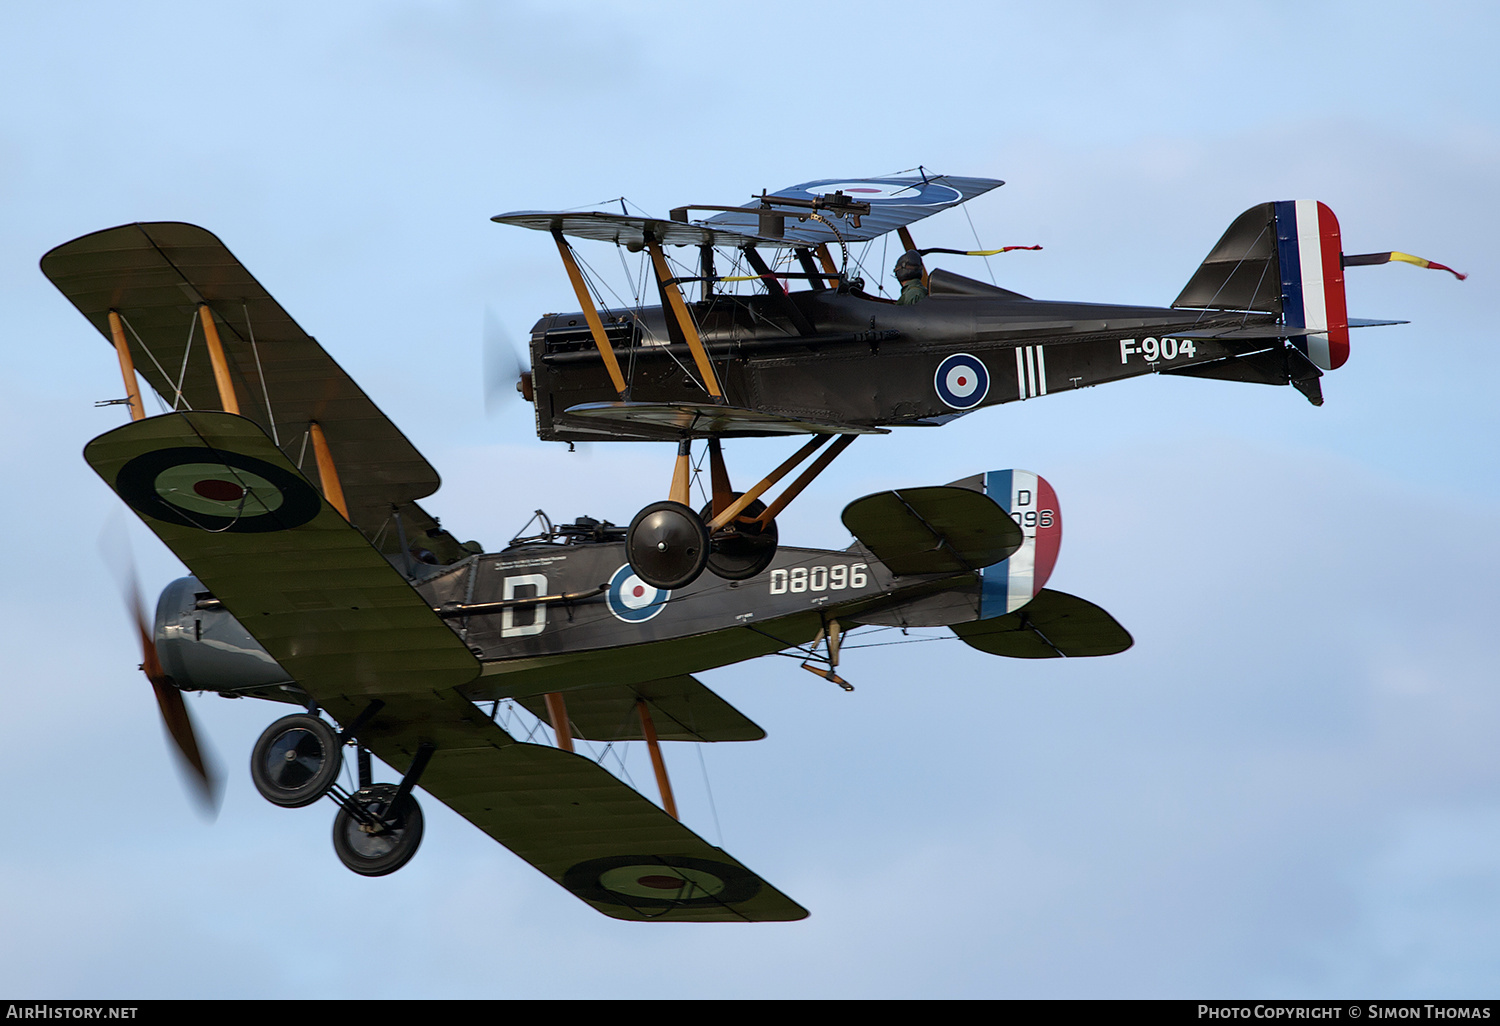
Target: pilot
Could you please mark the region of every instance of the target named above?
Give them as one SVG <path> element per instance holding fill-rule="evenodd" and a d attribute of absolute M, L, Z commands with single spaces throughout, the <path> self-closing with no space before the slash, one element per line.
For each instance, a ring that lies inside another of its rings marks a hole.
<path fill-rule="evenodd" d="M 920 253 L 914 249 L 905 251 L 897 260 L 893 272 L 895 277 L 901 284 L 901 293 L 897 301 L 898 305 L 913 305 L 928 297 L 929 293 L 923 282 L 924 270 Z"/>

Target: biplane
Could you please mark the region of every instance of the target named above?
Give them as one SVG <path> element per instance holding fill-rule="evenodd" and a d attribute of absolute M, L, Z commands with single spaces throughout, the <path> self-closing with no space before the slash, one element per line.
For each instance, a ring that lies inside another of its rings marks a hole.
<path fill-rule="evenodd" d="M 205 793 L 214 790 L 181 694 L 187 690 L 259 698 L 299 708 L 269 725 L 253 748 L 250 773 L 259 792 L 278 807 L 303 807 L 329 797 L 337 807 L 333 843 L 341 862 L 363 876 L 387 875 L 409 862 L 421 841 L 423 818 L 415 794 L 420 787 L 603 914 L 632 921 L 765 921 L 802 919 L 806 909 L 678 820 L 660 743 L 750 741 L 765 732 L 692 674 L 770 653 L 796 652 L 817 676 L 849 689 L 839 670 L 844 636 L 866 626 L 944 626 L 977 650 L 1018 659 L 1110 655 L 1131 646 L 1130 634 L 1099 606 L 1047 586 L 1059 550 L 1062 520 L 1054 489 L 1042 476 L 1019 470 L 989 472 L 946 485 L 887 490 L 855 500 L 842 513 L 855 542 L 843 551 L 776 546 L 759 573 L 742 579 L 709 574 L 670 590 L 646 582 L 627 558 L 628 529 L 586 518 L 540 528 L 496 552 L 455 538 L 417 504 L 439 487 L 437 473 L 361 390 L 209 231 L 182 223 L 114 227 L 61 245 L 44 256 L 41 269 L 115 349 L 131 421 L 89 442 L 83 454 L 93 469 L 192 572 L 163 591 L 152 623 L 137 609 L 145 669 L 172 737 Z M 662 792 L 660 806 L 572 747 L 575 739 L 645 742 Z M 555 746 L 518 739 L 497 719 L 502 703 L 551 725 Z M 164 412 L 147 417 L 138 377 L 154 388 Z M 389 765 L 399 781 L 376 782 L 372 756 Z M 355 752 L 351 787 L 342 785 L 345 748 Z"/>
<path fill-rule="evenodd" d="M 1350 328 L 1403 322 L 1348 317 L 1342 268 L 1395 260 L 1452 270 L 1404 253 L 1344 254 L 1335 214 L 1322 202 L 1263 202 L 1237 217 L 1169 307 L 1042 301 L 946 269 L 923 270 L 918 303 L 896 302 L 869 289 L 849 247 L 896 235 L 908 260 L 934 253 L 987 256 L 1003 250 L 918 249 L 907 226 L 1001 187 L 1000 180 L 922 174 L 813 181 L 756 196 L 747 205 L 686 205 L 661 218 L 597 211 L 523 211 L 497 215 L 492 221 L 551 233 L 582 310 L 544 315 L 531 330 L 528 371 L 517 386 L 534 403 L 538 437 L 559 441 L 664 440 L 678 444 L 678 471 L 667 499 L 644 508 L 626 536 L 631 562 L 642 578 L 659 587 L 682 587 L 705 569 L 726 579 L 748 579 L 765 570 L 775 550 L 775 515 L 859 434 L 946 423 L 980 409 L 1154 373 L 1294 387 L 1312 403 L 1322 405 L 1321 376 L 1348 360 Z M 570 240 L 602 241 L 646 257 L 660 305 L 603 304 L 597 276 L 587 276 Z M 720 440 L 773 434 L 812 435 L 799 455 L 745 493 L 730 490 Z M 683 484 L 692 442 L 706 439 L 717 487 L 710 507 L 690 509 Z M 762 492 L 836 436 L 815 462 L 769 506 L 758 499 Z M 675 268 L 668 255 L 672 248 L 689 250 L 688 266 Z"/>

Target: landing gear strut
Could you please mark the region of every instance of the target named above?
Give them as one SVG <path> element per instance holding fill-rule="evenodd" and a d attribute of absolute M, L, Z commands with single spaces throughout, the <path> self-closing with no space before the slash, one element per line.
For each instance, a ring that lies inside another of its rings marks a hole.
<path fill-rule="evenodd" d="M 382 876 L 395 872 L 411 860 L 420 845 L 424 825 L 422 812 L 412 793 L 437 747 L 429 742 L 420 743 L 401 784 L 372 784 L 370 751 L 356 740 L 356 733 L 373 720 L 386 703 L 376 698 L 340 732 L 316 714 L 291 714 L 271 724 L 258 739 L 251 757 L 251 778 L 262 795 L 274 804 L 288 808 L 308 806 L 327 794 L 340 806 L 333 827 L 333 845 L 340 860 L 351 870 L 364 876 Z M 351 794 L 336 784 L 342 765 L 342 746 L 351 740 L 357 743 L 358 790 Z"/>

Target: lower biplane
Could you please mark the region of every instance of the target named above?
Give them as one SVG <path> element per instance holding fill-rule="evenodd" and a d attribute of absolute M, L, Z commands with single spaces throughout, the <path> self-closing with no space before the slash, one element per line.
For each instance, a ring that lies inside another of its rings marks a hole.
<path fill-rule="evenodd" d="M 1001 250 L 916 249 L 908 225 L 1002 186 L 1000 180 L 922 175 L 817 181 L 759 195 L 748 206 L 682 206 L 665 219 L 597 211 L 522 211 L 495 216 L 494 222 L 551 233 L 582 310 L 544 315 L 533 327 L 522 392 L 534 402 L 538 437 L 559 441 L 660 440 L 677 442 L 681 467 L 694 440 L 709 439 L 720 486 L 712 509 L 692 510 L 675 482 L 667 502 L 648 507 L 632 524 L 629 553 L 641 577 L 661 586 L 679 586 L 706 569 L 723 577 L 753 576 L 774 548 L 775 515 L 807 482 L 858 434 L 943 424 L 979 409 L 1154 373 L 1294 387 L 1316 406 L 1323 403 L 1320 377 L 1348 360 L 1350 328 L 1404 322 L 1351 318 L 1346 311 L 1343 267 L 1394 260 L 1452 270 L 1403 253 L 1344 254 L 1335 214 L 1321 202 L 1299 200 L 1259 204 L 1237 217 L 1170 307 L 1043 301 L 940 268 L 922 274 L 921 302 L 904 305 L 875 293 L 850 263 L 849 246 L 895 233 L 907 257 L 936 253 L 987 255 Z M 812 434 L 800 459 L 840 436 L 781 499 L 749 507 L 768 480 L 731 501 L 718 440 L 778 434 Z M 648 255 L 660 305 L 606 306 L 572 246 L 573 239 L 601 241 Z M 675 269 L 667 256 L 671 247 L 688 248 L 696 258 Z M 718 211 L 703 221 L 689 219 L 694 210 Z M 698 298 L 689 302 L 683 286 L 697 286 Z"/>
<path fill-rule="evenodd" d="M 599 911 L 622 920 L 767 921 L 802 919 L 804 908 L 678 821 L 659 743 L 757 740 L 765 732 L 691 674 L 775 652 L 800 651 L 809 670 L 848 689 L 838 670 L 845 634 L 864 625 L 945 626 L 980 651 L 1019 658 L 1110 655 L 1130 647 L 1131 636 L 1098 605 L 1046 587 L 1060 547 L 1061 514 L 1051 485 L 1028 471 L 995 471 L 945 485 L 878 492 L 847 505 L 842 519 L 857 540 L 846 550 L 777 547 L 753 580 L 707 575 L 672 590 L 649 585 L 630 565 L 626 529 L 586 518 L 515 540 L 499 553 L 456 541 L 415 503 L 438 487 L 436 473 L 318 344 L 303 332 L 208 232 L 183 224 L 144 224 L 110 229 L 64 244 L 43 257 L 43 271 L 116 348 L 132 421 L 89 442 L 86 461 L 193 573 L 162 592 L 153 626 L 141 619 L 144 665 L 174 739 L 206 790 L 213 791 L 181 692 L 260 698 L 301 708 L 269 725 L 250 756 L 257 790 L 277 806 L 302 807 L 328 796 L 338 806 L 332 839 L 339 858 L 354 872 L 379 877 L 405 865 L 422 840 L 419 786 Z M 661 807 L 571 748 L 574 738 L 646 742 L 661 790 Z M 496 720 L 506 699 L 552 726 L 556 747 L 517 739 Z M 167 412 L 146 417 L 136 368 L 153 384 Z M 355 750 L 354 787 L 341 786 L 344 748 Z M 399 782 L 377 783 L 371 755 L 391 766 Z"/>

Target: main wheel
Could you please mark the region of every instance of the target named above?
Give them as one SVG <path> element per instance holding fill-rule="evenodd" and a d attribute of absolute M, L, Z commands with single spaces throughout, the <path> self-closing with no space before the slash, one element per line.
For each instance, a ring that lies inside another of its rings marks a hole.
<path fill-rule="evenodd" d="M 689 507 L 673 501 L 660 501 L 643 508 L 632 521 L 627 536 L 627 557 L 635 574 L 648 584 L 659 589 L 671 590 L 686 586 L 699 576 L 707 564 L 710 553 L 710 540 L 704 521 Z"/>
<path fill-rule="evenodd" d="M 729 580 L 744 580 L 754 577 L 769 566 L 775 555 L 778 543 L 778 529 L 774 520 L 762 525 L 756 518 L 766 510 L 765 503 L 754 499 L 736 518 L 711 534 L 711 550 L 707 565 L 708 570 L 721 578 Z M 701 520 L 708 521 L 713 518 L 713 503 L 708 503 L 700 513 Z M 743 493 L 733 493 L 736 500 Z"/>
<path fill-rule="evenodd" d="M 367 876 L 383 876 L 394 872 L 409 862 L 419 847 L 423 832 L 423 817 L 416 799 L 409 793 L 391 808 L 398 788 L 390 784 L 379 784 L 359 790 L 349 801 L 358 808 L 359 816 L 346 804 L 336 816 L 333 828 L 333 843 L 340 862 L 356 873 Z"/>
<path fill-rule="evenodd" d="M 276 806 L 293 808 L 310 805 L 324 796 L 337 780 L 342 765 L 342 753 L 337 734 L 326 721 L 308 714 L 292 714 L 276 721 L 263 732 L 253 749 L 250 765 L 252 779 L 260 794 Z"/>

